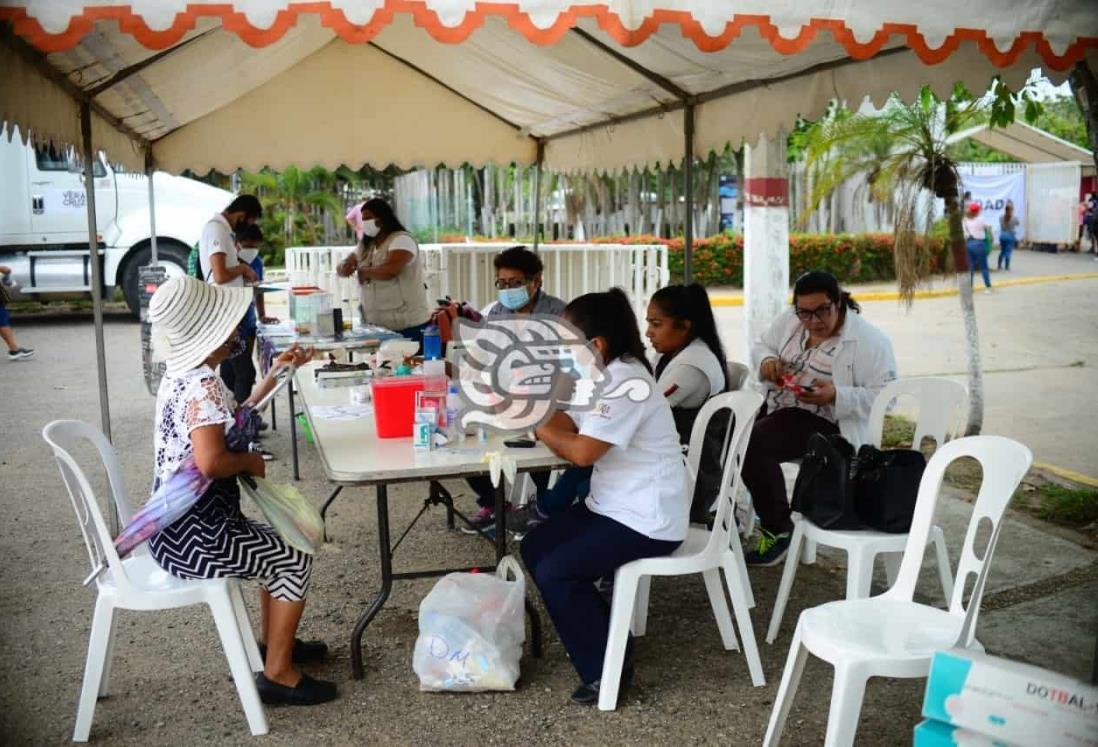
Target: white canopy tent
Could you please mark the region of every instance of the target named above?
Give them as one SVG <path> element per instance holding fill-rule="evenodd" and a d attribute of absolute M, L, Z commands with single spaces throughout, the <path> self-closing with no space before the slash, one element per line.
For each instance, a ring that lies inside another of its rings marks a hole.
<path fill-rule="evenodd" d="M 852 2 L 655 0 L 609 3 L 533 0 L 477 5 L 460 0 L 346 0 L 321 3 L 249 0 L 213 5 L 189 5 L 184 0 L 63 2 L 0 0 L 0 16 L 14 32 L 0 50 L 0 66 L 15 73 L 0 93 L 0 115 L 39 136 L 80 144 L 75 98 L 90 97 L 104 118 L 93 123 L 93 143 L 122 163 L 141 169 L 148 144 L 158 167 L 170 171 L 325 165 L 431 166 L 440 164 L 535 163 L 543 141 L 545 166 L 562 171 L 615 170 L 681 161 L 687 108 L 694 108 L 694 150 L 705 153 L 821 113 L 832 97 L 857 103 L 867 96 L 879 104 L 892 90 L 908 96 L 926 82 L 945 95 L 957 80 L 981 91 L 996 73 L 1017 87 L 1036 66 L 1057 80 L 1086 52 L 1098 56 L 1098 17 L 1090 0 L 1044 0 L 1004 13 L 1001 2 Z M 61 75 L 69 91 L 46 79 Z"/>
<path fill-rule="evenodd" d="M 1098 70 L 1098 19 L 1093 0 L 1028 0 L 1005 9 L 1002 1 L 821 0 L 503 0 L 484 4 L 463 0 L 329 0 L 325 3 L 254 0 L 191 5 L 187 0 L 0 0 L 0 68 L 7 74 L 0 90 L 0 118 L 37 140 L 52 139 L 99 151 L 130 168 L 161 168 L 170 171 L 325 165 L 537 164 L 563 171 L 610 171 L 683 161 L 688 182 L 694 154 L 773 134 L 799 116 L 814 118 L 833 100 L 882 102 L 893 90 L 908 98 L 924 83 L 945 96 L 957 80 L 982 91 L 995 74 L 1017 88 L 1036 66 L 1059 83 L 1073 64 L 1085 58 Z M 108 433 L 104 364 L 100 357 L 101 408 Z M 687 220 L 686 265 L 689 277 L 691 227 Z"/>
<path fill-rule="evenodd" d="M 953 143 L 970 138 L 984 145 L 1007 155 L 1022 163 L 1053 163 L 1080 162 L 1082 176 L 1093 176 L 1096 172 L 1092 154 L 1088 150 L 1040 129 L 1021 122 L 1015 122 L 1001 128 L 993 128 L 984 123 L 958 132 L 948 137 L 948 142 Z"/>

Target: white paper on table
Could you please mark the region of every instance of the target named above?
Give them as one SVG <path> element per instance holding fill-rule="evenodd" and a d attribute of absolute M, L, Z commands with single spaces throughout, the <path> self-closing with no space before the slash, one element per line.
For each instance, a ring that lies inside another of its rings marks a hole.
<path fill-rule="evenodd" d="M 343 405 L 319 405 L 310 408 L 310 414 L 315 418 L 326 420 L 354 420 L 372 415 L 373 407 L 369 404 L 347 404 Z"/>

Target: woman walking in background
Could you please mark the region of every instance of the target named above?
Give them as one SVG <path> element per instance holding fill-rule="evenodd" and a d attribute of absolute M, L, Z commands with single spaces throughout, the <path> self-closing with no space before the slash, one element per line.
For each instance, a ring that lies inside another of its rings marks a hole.
<path fill-rule="evenodd" d="M 1008 200 L 1004 211 L 1000 218 L 1000 254 L 997 261 L 997 269 L 1010 271 L 1010 265 L 1012 253 L 1017 243 L 1016 231 L 1020 223 L 1018 219 L 1014 214 L 1014 207 L 1012 201 Z"/>
<path fill-rule="evenodd" d="M 991 293 L 991 283 L 988 265 L 989 244 L 988 232 L 990 228 L 980 216 L 981 208 L 978 202 L 972 202 L 967 207 L 966 216 L 963 220 L 963 230 L 965 235 L 970 275 L 970 284 L 974 281 L 975 271 L 979 269 L 986 287 L 984 293 Z"/>

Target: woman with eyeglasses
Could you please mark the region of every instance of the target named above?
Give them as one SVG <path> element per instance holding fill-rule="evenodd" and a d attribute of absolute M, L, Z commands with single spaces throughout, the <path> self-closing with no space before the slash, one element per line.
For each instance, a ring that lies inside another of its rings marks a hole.
<path fill-rule="evenodd" d="M 392 208 L 385 200 L 374 198 L 363 203 L 360 212 L 362 237 L 354 252 L 339 265 L 337 272 L 341 277 L 355 277 L 360 285 L 360 299 L 361 311 L 366 322 L 398 332 L 404 337 L 422 343 L 423 333 L 428 324 L 431 312 L 428 302 L 422 262 L 419 256 L 418 244 L 396 216 Z"/>
<path fill-rule="evenodd" d="M 840 434 L 856 447 L 867 441 L 868 416 L 875 398 L 888 382 L 896 378 L 896 366 L 891 341 L 882 331 L 860 317 L 861 310 L 850 294 L 840 289 L 837 279 L 828 272 L 812 271 L 800 276 L 793 287 L 793 308 L 779 316 L 752 346 L 752 360 L 758 364 L 758 376 L 765 390 L 766 402 L 754 425 L 742 469 L 742 476 L 760 520 L 761 530 L 757 547 L 745 557 L 749 565 L 769 566 L 781 562 L 790 544 L 792 524 L 781 463 L 803 458 L 811 434 Z"/>
<path fill-rule="evenodd" d="M 542 288 L 544 266 L 537 254 L 520 245 L 509 248 L 499 253 L 495 258 L 497 300 L 485 307 L 481 313 L 489 320 L 532 314 L 560 317 L 567 304 L 560 299 L 545 292 Z M 477 496 L 478 511 L 471 519 L 469 532 L 491 534 L 495 530 L 494 489 L 488 477 L 473 477 L 466 481 Z M 548 488 L 549 472 L 539 471 L 530 473 L 539 496 Z M 527 511 L 508 520 L 512 528 L 520 531 L 526 527 L 529 517 Z"/>

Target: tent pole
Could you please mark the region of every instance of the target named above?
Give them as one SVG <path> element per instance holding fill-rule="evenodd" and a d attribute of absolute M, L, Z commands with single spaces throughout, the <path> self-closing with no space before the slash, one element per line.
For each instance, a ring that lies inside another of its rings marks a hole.
<path fill-rule="evenodd" d="M 93 314 L 96 348 L 101 430 L 109 441 L 111 437 L 111 432 L 103 324 L 102 293 L 103 272 L 99 254 L 95 204 L 94 164 L 96 155 L 93 150 L 91 126 L 91 106 L 85 101 L 80 103 L 80 115 L 84 160 L 84 175 L 88 229 L 89 257 Z M 113 531 L 118 531 L 118 517 L 113 501 L 109 501 Z"/>
<path fill-rule="evenodd" d="M 537 142 L 537 157 L 535 167 L 534 192 L 534 230 L 533 251 L 537 254 L 539 250 L 542 204 L 541 193 L 542 173 L 544 157 L 544 151 L 545 145 L 544 140 L 540 139 Z"/>
<path fill-rule="evenodd" d="M 148 190 L 150 222 L 151 265 L 158 265 L 158 244 L 155 215 L 154 174 L 155 169 L 151 149 L 151 145 L 146 149 L 145 166 L 145 173 L 147 177 L 148 185 Z"/>
<path fill-rule="evenodd" d="M 693 227 L 693 204 L 694 192 L 693 171 L 694 151 L 695 107 L 693 103 L 688 103 L 684 109 L 684 194 L 685 200 L 684 239 L 684 283 L 689 285 L 692 281 L 692 259 L 694 234 Z"/>

